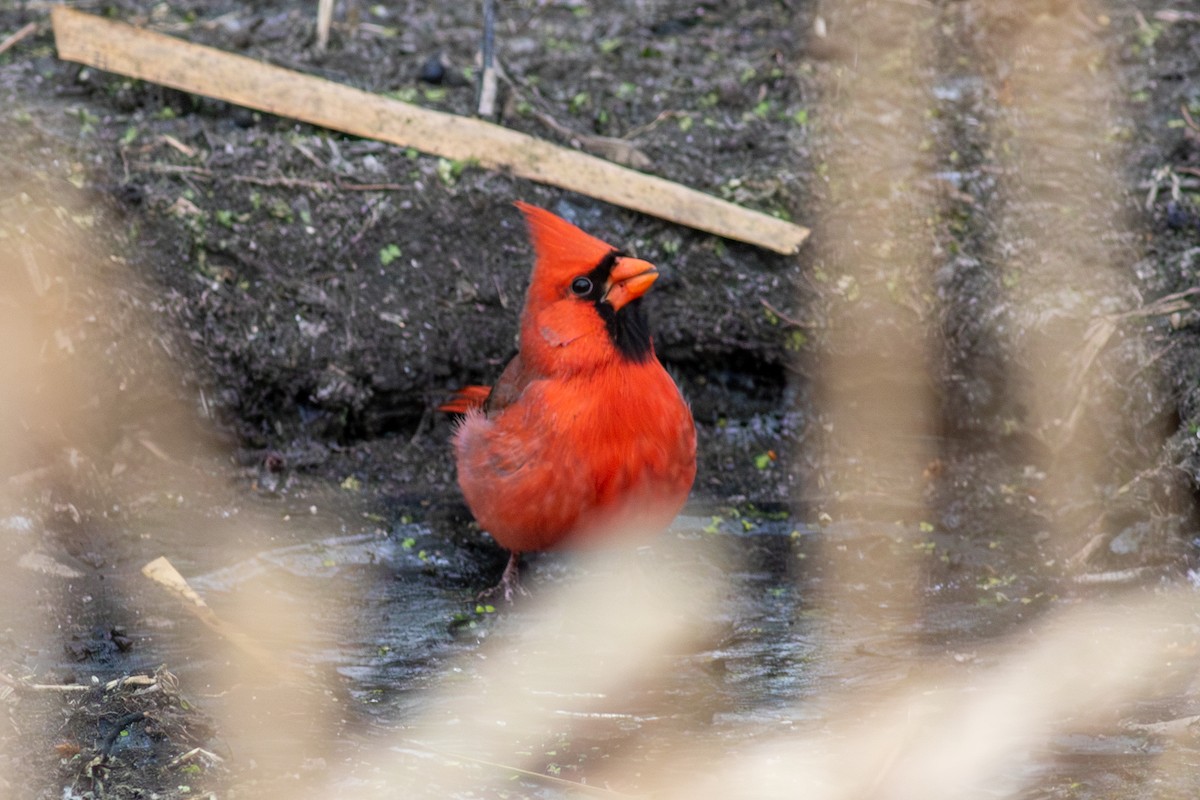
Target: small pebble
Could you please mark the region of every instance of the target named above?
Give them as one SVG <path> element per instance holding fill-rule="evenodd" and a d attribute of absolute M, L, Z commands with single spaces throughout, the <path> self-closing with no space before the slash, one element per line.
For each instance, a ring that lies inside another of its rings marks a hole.
<path fill-rule="evenodd" d="M 428 58 L 421 67 L 418 76 L 420 81 L 432 84 L 440 84 L 446 79 L 446 66 L 441 54 L 439 53 Z"/>

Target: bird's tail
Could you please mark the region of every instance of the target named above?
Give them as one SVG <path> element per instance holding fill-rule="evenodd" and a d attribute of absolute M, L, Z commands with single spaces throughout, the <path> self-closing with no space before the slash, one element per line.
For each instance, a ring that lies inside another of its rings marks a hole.
<path fill-rule="evenodd" d="M 473 385 L 458 389 L 448 401 L 438 406 L 439 411 L 451 413 L 465 414 L 474 409 L 482 409 L 491 393 L 491 387 L 478 385 Z"/>

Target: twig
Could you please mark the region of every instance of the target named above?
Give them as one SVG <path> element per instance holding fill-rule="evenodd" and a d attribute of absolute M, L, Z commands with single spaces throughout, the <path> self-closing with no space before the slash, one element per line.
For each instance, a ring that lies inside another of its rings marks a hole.
<path fill-rule="evenodd" d="M 807 328 L 815 327 L 813 323 L 807 323 L 797 320 L 781 311 L 764 298 L 760 298 L 760 303 L 771 313 L 785 323 L 794 327 Z"/>
<path fill-rule="evenodd" d="M 1174 170 L 1168 165 L 1158 168 L 1152 175 L 1149 191 L 1145 203 L 1145 207 L 1147 211 L 1151 210 L 1156 201 L 1163 181 L 1168 179 L 1171 184 L 1171 196 L 1173 200 L 1178 200 L 1180 196 L 1180 179 Z"/>
<path fill-rule="evenodd" d="M 162 461 L 171 464 L 175 461 L 169 456 L 156 444 L 152 441 L 146 438 L 139 438 L 137 441 L 148 451 L 153 455 Z"/>
<path fill-rule="evenodd" d="M 23 487 L 49 476 L 53 471 L 51 467 L 37 467 L 9 477 L 8 480 L 9 485 L 15 487 Z"/>
<path fill-rule="evenodd" d="M 548 105 L 536 87 L 519 87 L 514 79 L 504 70 L 497 66 L 496 73 L 506 84 L 514 97 L 529 104 L 531 115 L 538 121 L 555 133 L 564 138 L 573 146 L 585 151 L 636 169 L 643 170 L 649 169 L 653 164 L 650 158 L 628 140 L 633 137 L 628 134 L 623 138 L 581 133 L 560 122 L 549 113 L 536 107 L 534 100 L 544 105 Z M 533 99 L 527 99 L 526 90 Z"/>
<path fill-rule="evenodd" d="M 318 0 L 318 8 L 316 25 L 317 29 L 317 40 L 316 45 L 318 52 L 323 52 L 327 49 L 332 19 L 334 5 L 333 0 Z"/>
<path fill-rule="evenodd" d="M 1190 179 L 1180 179 L 1179 183 L 1180 189 L 1195 189 L 1200 188 L 1200 181 L 1194 180 Z M 1175 171 L 1180 171 L 1195 175 L 1200 175 L 1200 169 L 1185 167 L 1178 167 Z M 1150 189 L 1154 184 L 1154 179 L 1148 179 L 1138 183 L 1138 188 L 1143 188 Z"/>
<path fill-rule="evenodd" d="M 375 198 L 368 201 L 370 212 L 354 234 L 348 238 L 331 260 L 331 263 L 337 263 L 352 247 L 356 247 L 369 230 L 377 224 L 382 214 L 383 208 L 382 198 Z"/>
<path fill-rule="evenodd" d="M 116 679 L 111 680 L 104 685 L 105 691 L 109 691 L 127 686 L 153 686 L 159 684 L 159 677 L 151 675 L 131 675 Z"/>
<path fill-rule="evenodd" d="M 493 283 L 497 291 L 498 298 L 503 309 L 508 310 L 509 306 L 509 301 L 506 293 L 502 285 L 498 276 L 494 272 L 492 274 Z"/>
<path fill-rule="evenodd" d="M 1192 715 L 1169 720 L 1151 723 L 1136 723 L 1127 725 L 1128 728 L 1139 732 L 1176 738 L 1191 737 L 1195 731 L 1196 727 L 1200 722 L 1200 715 Z"/>
<path fill-rule="evenodd" d="M 1116 316 L 1123 319 L 1130 318 L 1164 315 L 1192 307 L 1190 303 L 1183 303 L 1186 299 L 1200 294 L 1200 287 L 1193 287 L 1166 295 L 1148 304 Z"/>
<path fill-rule="evenodd" d="M 1186 104 L 1181 104 L 1180 109 L 1181 113 L 1188 128 L 1196 132 L 1200 132 L 1200 127 L 1191 115 Z"/>
<path fill-rule="evenodd" d="M 1126 569 L 1095 573 L 1086 573 L 1078 575 L 1073 578 L 1075 583 L 1083 585 L 1104 585 L 1130 583 L 1158 573 L 1158 569 L 1154 567 L 1137 567 Z"/>
<path fill-rule="evenodd" d="M 544 125 L 565 138 L 573 145 L 581 149 L 637 169 L 647 169 L 654 163 L 643 152 L 630 142 L 619 138 L 580 133 L 559 122 L 549 114 L 536 108 L 532 110 L 533 116 Z"/>
<path fill-rule="evenodd" d="M 187 761 L 193 760 L 198 757 L 203 757 L 214 763 L 223 763 L 224 759 L 216 754 L 202 748 L 196 747 L 174 758 L 166 765 L 168 769 L 173 768 Z"/>
<path fill-rule="evenodd" d="M 166 557 L 160 557 L 142 566 L 142 574 L 173 594 L 182 601 L 184 608 L 196 617 L 209 628 L 262 666 L 278 673 L 280 680 L 290 681 L 294 678 L 286 667 L 281 667 L 281 659 L 240 629 L 220 618 L 191 587 Z"/>
<path fill-rule="evenodd" d="M 1117 314 L 1102 315 L 1094 319 L 1085 332 L 1083 347 L 1071 374 L 1068 385 L 1077 386 L 1076 400 L 1053 445 L 1056 451 L 1062 450 L 1074 435 L 1078 423 L 1082 416 L 1089 394 L 1084 378 L 1122 322 L 1132 319 L 1168 315 L 1194 308 L 1189 299 L 1200 293 L 1200 286 L 1167 295 L 1141 307 Z"/>
<path fill-rule="evenodd" d="M 70 693 L 71 692 L 78 692 L 89 691 L 92 687 L 82 684 L 68 684 L 64 685 L 50 684 L 27 684 L 22 687 L 34 691 L 43 691 L 50 692 L 54 691 Z"/>
<path fill-rule="evenodd" d="M 195 149 L 181 142 L 172 136 L 165 134 L 161 137 L 161 141 L 179 152 L 189 158 L 194 158 L 197 154 Z"/>
<path fill-rule="evenodd" d="M 1156 19 L 1163 22 L 1172 23 L 1187 21 L 1192 22 L 1200 22 L 1200 13 L 1185 11 L 1181 11 L 1170 9 L 1164 9 L 1155 12 L 1153 16 Z"/>
<path fill-rule="evenodd" d="M 1093 535 L 1083 546 L 1066 560 L 1067 566 L 1073 571 L 1080 571 L 1092 560 L 1094 556 L 1107 546 L 1109 542 L 1116 535 L 1102 532 Z M 1105 515 L 1101 515 L 1096 522 L 1101 521 Z"/>
<path fill-rule="evenodd" d="M 661 112 L 651 121 L 640 126 L 635 127 L 626 132 L 623 138 L 628 139 L 632 139 L 649 132 L 667 120 L 675 118 L 680 118 L 688 116 L 687 112 L 675 110 L 666 110 Z"/>
<path fill-rule="evenodd" d="M 629 798 L 634 796 L 628 794 L 597 786 L 590 785 L 505 764 L 490 761 L 455 752 L 447 751 L 407 738 L 404 743 L 415 748 L 447 758 L 463 761 L 499 770 L 511 772 L 546 784 L 568 788 L 575 791 L 613 798 Z"/>
<path fill-rule="evenodd" d="M 329 164 L 321 161 L 311 150 L 297 141 L 292 143 L 292 146 L 315 166 L 322 170 L 329 170 Z"/>
<path fill-rule="evenodd" d="M 220 175 L 206 168 L 186 165 L 161 164 L 153 162 L 133 162 L 130 168 L 165 174 L 179 174 L 192 176 L 206 180 L 220 180 L 225 179 L 241 183 L 272 187 L 305 188 L 321 191 L 411 191 L 411 185 L 393 183 L 365 184 L 320 181 L 283 177 L 268 178 L 239 174 Z"/>
<path fill-rule="evenodd" d="M 13 688 L 38 692 L 83 692 L 90 691 L 95 686 L 84 684 L 44 684 L 30 683 L 15 679 L 8 675 L 0 672 L 0 682 L 4 682 Z M 158 678 L 148 675 L 133 675 L 107 681 L 103 686 L 104 691 L 110 691 L 119 687 L 132 685 L 139 686 L 155 686 L 158 682 Z"/>
<path fill-rule="evenodd" d="M 0 42 L 0 54 L 2 54 L 17 44 L 35 33 L 37 29 L 37 22 L 30 22 Z"/>
<path fill-rule="evenodd" d="M 24 4 L 25 11 L 50 11 L 60 6 L 87 8 L 97 7 L 102 5 L 101 0 L 27 0 Z"/>
<path fill-rule="evenodd" d="M 484 118 L 494 117 L 497 91 L 497 80 L 494 54 L 495 0 L 483 0 L 483 27 L 481 47 L 481 68 L 477 92 L 477 116 Z"/>
<path fill-rule="evenodd" d="M 34 684 L 16 681 L 8 676 L 0 675 L 3 680 L 11 685 L 15 688 L 38 692 L 65 692 L 65 693 L 89 691 L 93 687 L 82 684 Z"/>

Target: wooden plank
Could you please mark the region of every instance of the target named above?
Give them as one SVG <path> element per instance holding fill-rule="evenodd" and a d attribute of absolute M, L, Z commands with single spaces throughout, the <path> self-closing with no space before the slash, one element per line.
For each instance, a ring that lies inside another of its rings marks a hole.
<path fill-rule="evenodd" d="M 473 161 L 483 166 L 569 190 L 684 225 L 786 254 L 794 253 L 810 233 L 804 227 L 732 204 L 702 192 L 484 121 L 431 110 L 210 48 L 58 6 L 51 13 L 59 57 L 67 60 L 359 136 L 379 140 L 455 160 Z"/>

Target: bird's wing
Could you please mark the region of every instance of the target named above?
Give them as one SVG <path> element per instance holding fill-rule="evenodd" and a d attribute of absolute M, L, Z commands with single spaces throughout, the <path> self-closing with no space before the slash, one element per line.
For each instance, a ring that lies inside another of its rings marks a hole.
<path fill-rule="evenodd" d="M 508 363 L 493 387 L 483 409 L 490 415 L 502 410 L 517 400 L 528 385 L 533 377 L 526 368 L 518 352 Z"/>
<path fill-rule="evenodd" d="M 451 413 L 465 414 L 474 409 L 480 409 L 489 414 L 499 412 L 517 399 L 533 377 L 526 369 L 518 353 L 511 358 L 493 387 L 478 385 L 467 386 L 457 390 L 449 400 L 438 407 L 440 411 Z"/>

